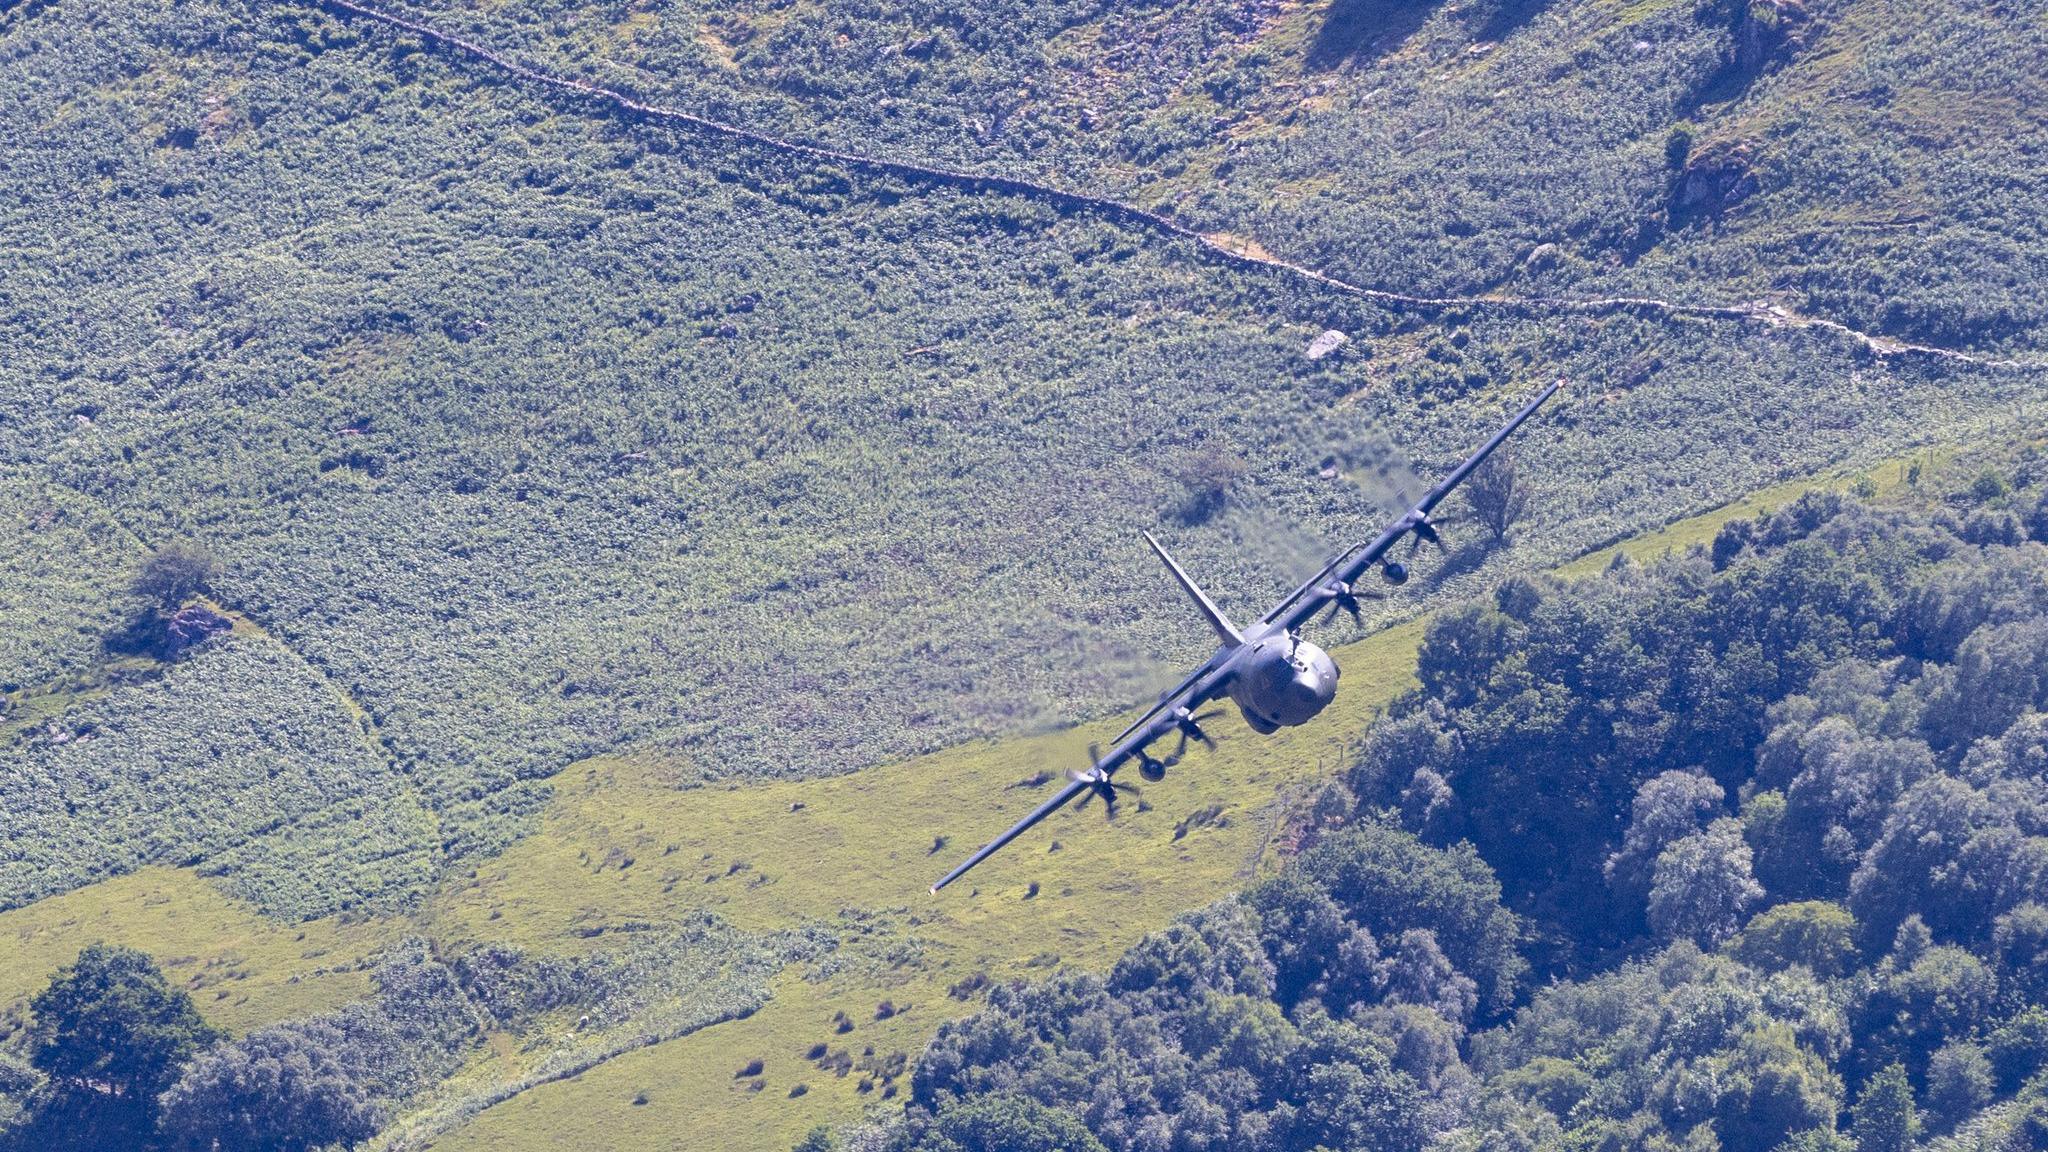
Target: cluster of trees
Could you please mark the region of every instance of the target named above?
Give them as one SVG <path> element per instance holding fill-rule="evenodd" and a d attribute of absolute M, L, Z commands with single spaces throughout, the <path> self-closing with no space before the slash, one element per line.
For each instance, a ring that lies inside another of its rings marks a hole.
<path fill-rule="evenodd" d="M 1307 831 L 1312 846 L 1280 876 L 1145 940 L 1110 973 L 996 990 L 982 1014 L 943 1029 L 921 1061 L 904 1115 L 847 1137 L 856 1148 L 948 1152 L 997 1146 L 981 1135 L 997 1122 L 1042 1135 L 1041 1146 L 1115 1149 L 1719 1149 L 1725 1152 L 1902 1152 L 1924 1138 L 1964 1132 L 1975 1149 L 2017 1152 L 2048 1140 L 2048 545 L 2048 470 L 2038 458 L 1950 500 L 1887 507 L 1811 493 L 1778 512 L 1727 524 L 1711 548 L 1574 583 L 1512 578 L 1480 601 L 1434 619 L 1420 654 L 1420 687 L 1390 711 Z"/>
<path fill-rule="evenodd" d="M 410 938 L 390 950 L 371 974 L 375 997 L 324 1015 L 267 1027 L 234 1040 L 205 1023 L 183 989 L 172 987 L 146 952 L 98 943 L 87 947 L 30 1002 L 24 1061 L 0 1065 L 8 1073 L 0 1092 L 12 1098 L 12 1119 L 0 1128 L 0 1148 L 12 1152 L 225 1152 L 302 1152 L 335 1146 L 354 1147 L 377 1132 L 392 1107 L 451 1072 L 478 1034 L 480 1017 L 453 970 L 436 959 L 424 941 Z"/>
<path fill-rule="evenodd" d="M 28 1004 L 26 1026 L 0 1036 L 0 1152 L 299 1152 L 365 1142 L 397 1115 L 406 1114 L 412 1135 L 431 1135 L 532 1084 L 561 1078 L 633 1048 L 749 1013 L 764 1000 L 767 980 L 792 964 L 816 959 L 835 944 L 821 928 L 748 934 L 708 915 L 625 935 L 616 945 L 563 957 L 486 943 L 445 959 L 429 940 L 407 936 L 378 957 L 371 974 L 373 996 L 330 1011 L 231 1037 L 202 1020 L 186 991 L 171 985 L 149 954 L 99 943 L 87 947 Z M 431 1110 L 414 1108 L 428 1089 L 444 1083 L 491 1027 L 532 1035 L 557 1031 L 553 1049 L 505 1083 L 484 1082 L 434 1097 Z"/>
<path fill-rule="evenodd" d="M 961 1132 L 986 1127 L 992 1114 L 1041 1115 L 1048 1125 L 1080 1123 L 1090 1146 L 1154 1149 L 1201 1147 L 1258 1149 L 1421 1148 L 1456 1116 L 1472 1082 L 1459 1054 L 1471 1024 L 1505 1008 L 1524 966 L 1515 949 L 1521 932 L 1488 868 L 1468 850 L 1435 850 L 1396 828 L 1364 823 L 1327 839 L 1282 876 L 1149 938 L 1125 956 L 1107 977 L 1073 974 L 1042 984 L 996 988 L 982 1014 L 944 1027 L 917 1064 L 910 1099 L 912 1122 L 892 1135 L 892 1147 L 924 1151 L 1006 1146 Z"/>

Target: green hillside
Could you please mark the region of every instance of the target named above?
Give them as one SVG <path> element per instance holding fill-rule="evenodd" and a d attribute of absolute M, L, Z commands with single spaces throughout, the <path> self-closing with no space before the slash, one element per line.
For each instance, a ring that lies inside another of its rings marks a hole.
<path fill-rule="evenodd" d="M 2031 435 L 2043 418 L 2041 14 L 2018 5 L 1574 0 L 744 3 L 416 5 L 0 0 L 0 235 L 0 879 L 1 997 L 0 1106 L 22 1095 L 23 1001 L 95 938 L 135 943 L 230 1031 L 330 1015 L 372 1064 L 405 1050 L 384 1140 L 489 1145 L 706 1126 L 772 1148 L 893 1088 L 939 1019 L 971 1010 L 954 985 L 1107 964 L 1147 931 L 1227 892 L 1289 849 L 1284 817 L 1407 680 L 1416 613 L 1814 475 L 1902 482 L 1910 453 Z M 1066 765 L 1124 709 L 1172 681 L 1205 641 L 1136 535 L 1154 529 L 1232 612 L 1255 611 L 1455 459 L 1521 397 L 1561 374 L 1574 382 L 1517 444 L 1530 510 L 1505 547 L 1466 527 L 1348 651 L 1345 714 L 1285 740 L 1236 742 L 1079 856 L 993 863 L 981 896 L 930 910 L 925 875 L 1035 793 L 1009 784 Z M 148 562 L 197 556 L 198 576 L 168 592 Z M 418 1016 L 420 987 L 494 991 Z M 599 1065 L 466 1119 L 499 1094 Z M 1327 328 L 1350 340 L 1316 360 L 1305 349 Z"/>
<path fill-rule="evenodd" d="M 981 1012 L 941 1027 L 917 1064 L 906 1102 L 851 1130 L 813 1132 L 802 1147 L 944 1152 L 963 1147 L 1141 1148 L 1198 1145 L 1268 1149 L 1718 1148 L 1728 1152 L 1836 1152 L 1921 1149 L 2027 1152 L 2048 1136 L 2048 790 L 2048 674 L 2048 502 L 2039 443 L 2015 461 L 1885 501 L 1811 493 L 1769 513 L 1727 520 L 1706 548 L 1568 583 L 1520 575 L 1431 620 L 1417 655 L 1418 690 L 1396 700 L 1315 807 L 1320 819 L 1286 868 L 1140 942 L 1105 970 L 1067 971 L 993 989 Z"/>
<path fill-rule="evenodd" d="M 35 605 L 91 604 L 79 618 L 41 617 L 13 707 L 106 678 L 101 643 L 128 574 L 120 563 L 53 564 L 88 523 L 148 546 L 189 540 L 218 557 L 214 596 L 276 637 L 327 683 L 258 709 L 355 734 L 329 699 L 359 711 L 374 743 L 363 802 L 384 804 L 358 849 L 440 865 L 491 854 L 532 828 L 551 774 L 591 754 L 655 754 L 704 779 L 824 774 L 1097 712 L 1168 677 L 1137 659 L 1183 660 L 1194 642 L 1132 537 L 1163 517 L 1185 559 L 1235 602 L 1262 602 L 1333 541 L 1365 532 L 1377 510 L 1359 488 L 1323 477 L 1389 434 L 1428 472 L 1530 384 L 1560 371 L 1584 381 L 1526 447 L 1543 465 L 1518 564 L 1556 557 L 1805 470 L 2020 418 L 2034 375 L 1917 357 L 1876 360 L 1834 334 L 1626 315 L 1545 317 L 1486 309 L 1395 316 L 1282 271 L 1217 263 L 1186 242 L 1028 197 L 836 168 L 557 96 L 373 22 L 293 6 L 106 8 L 13 8 L 3 34 L 23 77 L 9 115 L 10 359 L 4 371 L 9 522 L 49 525 L 9 558 L 9 584 Z M 271 891 L 328 829 L 316 799 L 259 800 L 243 806 L 263 834 L 221 863 L 255 899 L 296 915 L 417 898 L 419 868 L 357 869 L 363 890 Z M 92 786 L 89 754 L 39 751 L 33 736 L 4 752 L 67 795 Z M 192 829 L 144 856 L 213 859 L 236 831 Z M 79 863 L 21 868 L 15 901 L 65 889 Z M 143 676 L 113 707 L 159 709 L 177 681 Z M 245 703 L 284 689 L 223 665 L 220 690 Z M 1326 324 L 1359 337 L 1339 355 L 1311 363 L 1300 350 Z M 22 834 L 62 844 L 78 830 L 67 808 Z M 337 737 L 292 729 L 265 737 L 304 750 Z M 1211 490 L 1244 514 L 1203 518 Z M 1251 528 L 1267 518 L 1301 526 L 1299 539 Z"/>
<path fill-rule="evenodd" d="M 560 775 L 537 832 L 470 875 L 453 877 L 405 917 L 330 916 L 287 926 L 227 898 L 192 872 L 151 868 L 0 915 L 0 938 L 18 941 L 0 978 L 0 1002 L 18 1004 L 85 943 L 106 939 L 149 950 L 213 1021 L 240 1031 L 339 1007 L 365 995 L 374 955 L 411 931 L 455 955 L 488 942 L 547 955 L 573 955 L 709 913 L 743 933 L 812 925 L 834 948 L 783 969 L 753 989 L 749 1014 L 639 1050 L 649 1019 L 638 1014 L 586 1035 L 560 1013 L 487 1038 L 462 1071 L 394 1129 L 395 1140 L 433 1138 L 434 1148 L 553 1146 L 572 1140 L 626 1148 L 673 1131 L 720 1131 L 727 1147 L 784 1148 L 818 1122 L 845 1122 L 887 1090 L 874 1076 L 805 1057 L 821 1041 L 829 1051 L 915 1057 L 938 1023 L 974 1010 L 986 985 L 1066 968 L 1102 967 L 1145 933 L 1267 871 L 1284 853 L 1323 776 L 1352 754 L 1371 717 L 1412 681 L 1420 624 L 1405 624 L 1338 650 L 1346 685 L 1326 722 L 1262 741 L 1233 721 L 1218 725 L 1219 747 L 1154 787 L 1154 807 L 1105 827 L 1093 811 L 1060 815 L 1043 841 L 988 863 L 965 900 L 931 898 L 923 890 L 953 856 L 1038 798 L 1017 782 L 1072 764 L 1087 741 L 1114 733 L 1114 717 L 1093 728 L 968 746 L 835 779 L 676 790 L 670 769 L 635 761 L 591 760 Z M 1645 559 L 1699 539 L 1756 505 L 1747 502 L 1626 544 Z M 548 1071 L 588 1065 L 588 1073 L 521 1092 L 463 1124 L 471 1111 Z M 757 1056 L 765 1065 L 758 1077 L 733 1074 Z M 834 1031 L 837 1013 L 857 1023 L 849 1033 Z M 926 834 L 948 838 L 936 853 Z"/>
<path fill-rule="evenodd" d="M 1966 347 L 2039 348 L 2042 204 L 2031 194 L 2044 93 L 2036 61 L 2048 28 L 2025 6 L 1849 0 L 1476 0 L 1439 4 L 1408 0 L 1063 2 L 696 3 L 663 8 L 518 0 L 507 4 L 405 4 L 394 9 L 590 83 L 803 141 L 1115 195 L 1362 285 L 1423 294 L 1654 295 L 1729 305 L 1759 298 L 1880 334 Z"/>

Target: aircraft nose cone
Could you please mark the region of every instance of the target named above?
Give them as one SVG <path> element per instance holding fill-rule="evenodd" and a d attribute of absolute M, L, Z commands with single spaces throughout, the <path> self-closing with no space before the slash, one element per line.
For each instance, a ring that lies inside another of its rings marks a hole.
<path fill-rule="evenodd" d="M 1302 673 L 1296 680 L 1296 693 L 1306 701 L 1320 701 L 1328 695 L 1328 687 L 1323 678 L 1317 671 L 1311 669 Z"/>

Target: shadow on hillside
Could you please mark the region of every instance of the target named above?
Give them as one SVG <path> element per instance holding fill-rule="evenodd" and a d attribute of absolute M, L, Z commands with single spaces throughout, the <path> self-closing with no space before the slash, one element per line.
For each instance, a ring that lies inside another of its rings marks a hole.
<path fill-rule="evenodd" d="M 1371 63 L 1400 48 L 1444 0 L 1333 0 L 1308 54 L 1309 67 L 1320 70 Z M 1546 8 L 1552 0 L 1455 0 L 1454 14 L 1477 41 L 1498 41 L 1523 26 Z"/>
<path fill-rule="evenodd" d="M 1551 0 L 1487 0 L 1474 6 L 1475 18 L 1469 22 L 1476 39 L 1483 41 L 1499 41 L 1527 24 L 1550 5 Z"/>
<path fill-rule="evenodd" d="M 1370 63 L 1396 49 L 1419 28 L 1436 4 L 1436 0 L 1333 0 L 1309 52 L 1308 63 L 1314 69 L 1328 69 Z"/>

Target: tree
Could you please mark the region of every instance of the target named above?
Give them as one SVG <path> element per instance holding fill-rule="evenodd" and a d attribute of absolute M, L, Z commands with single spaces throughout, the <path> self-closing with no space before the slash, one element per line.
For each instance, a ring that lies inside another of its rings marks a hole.
<path fill-rule="evenodd" d="M 1874 1075 L 1866 1084 L 1853 1109 L 1853 1125 L 1857 1152 L 1910 1152 L 1917 1129 L 1911 1086 L 1903 1065 L 1893 1064 Z"/>
<path fill-rule="evenodd" d="M 1929 1063 L 1926 1080 L 1928 1109 L 1944 1127 L 1953 1127 L 1969 1117 L 1989 1102 L 1993 1093 L 1993 1070 L 1985 1049 L 1978 1044 L 1958 1040 L 1949 1042 L 1935 1052 Z"/>
<path fill-rule="evenodd" d="M 1486 1010 L 1502 1010 L 1513 1000 L 1514 988 L 1526 966 L 1516 949 L 1523 930 L 1519 918 L 1502 906 L 1500 884 L 1491 869 L 1468 844 L 1445 850 L 1429 847 L 1403 831 L 1365 823 L 1331 836 L 1300 857 L 1295 872 L 1325 889 L 1346 918 L 1378 939 L 1393 940 L 1408 928 L 1427 928 L 1455 969 L 1476 981 Z M 1265 913 L 1267 885 L 1250 892 L 1252 905 Z M 1269 942 L 1275 939 L 1273 924 L 1266 927 Z"/>
<path fill-rule="evenodd" d="M 1990 1035 L 1987 1053 L 2000 1090 L 2011 1092 L 2048 1065 L 2048 1009 L 2030 1006 L 2002 1024 Z"/>
<path fill-rule="evenodd" d="M 1820 1057 L 1800 1047 L 1790 1025 L 1780 1023 L 1746 1033 L 1730 1052 L 1709 1062 L 1719 1089 L 1713 1124 L 1723 1148 L 1730 1152 L 1769 1152 L 1794 1132 L 1833 1127 L 1840 1103 L 1841 1083 Z"/>
<path fill-rule="evenodd" d="M 2012 825 L 2013 812 L 1952 776 L 1934 776 L 1906 791 L 1887 816 L 1882 831 L 1851 877 L 1848 905 L 1863 926 L 1866 943 L 1882 940 L 1910 915 L 1920 914 L 1938 937 L 1982 941 L 1991 936 L 1994 919 L 2032 893 L 2042 867 L 2040 847 Z"/>
<path fill-rule="evenodd" d="M 1938 680 L 1932 676 L 1923 723 L 1932 743 L 1942 746 L 1961 745 L 1979 737 L 2000 735 L 2027 711 L 2048 704 L 2048 616 L 1985 626 L 1971 633 L 1958 648 L 1955 664 Z"/>
<path fill-rule="evenodd" d="M 944 1109 L 920 1136 L 906 1146 L 906 1152 L 1107 1152 L 1102 1143 L 1072 1114 L 1052 1109 L 1022 1096 L 997 1095 L 977 1099 Z"/>
<path fill-rule="evenodd" d="M 1715 821 L 1705 830 L 1672 843 L 1657 859 L 1647 913 L 1652 929 L 1665 939 L 1688 938 L 1712 947 L 1736 932 L 1748 907 L 1764 895 L 1752 874 L 1752 856 L 1738 821 L 1725 817 Z"/>
<path fill-rule="evenodd" d="M 133 590 L 167 609 L 174 609 L 191 597 L 205 590 L 215 570 L 215 560 L 209 552 L 197 546 L 174 542 L 153 551 L 141 564 L 132 582 Z"/>
<path fill-rule="evenodd" d="M 1401 933 L 1379 966 L 1382 994 L 1386 1000 L 1423 1007 L 1462 1027 L 1470 1022 L 1478 1000 L 1475 981 L 1457 971 L 1439 947 L 1434 933 L 1427 929 L 1410 929 Z"/>
<path fill-rule="evenodd" d="M 103 1089 L 113 1095 L 146 1101 L 154 1098 L 174 1081 L 182 1064 L 197 1051 L 215 1042 L 221 1035 L 201 1018 L 185 992 L 171 988 L 156 964 L 145 952 L 98 942 L 83 949 L 74 964 L 58 971 L 50 985 L 30 1002 L 35 1023 L 31 1062 L 54 1080 Z"/>
<path fill-rule="evenodd" d="M 1299 1101 L 1291 1147 L 1361 1148 L 1384 1152 L 1419 1152 L 1430 1136 L 1420 1112 L 1420 1093 L 1414 1080 L 1392 1067 L 1387 1041 L 1356 1026 L 1324 1020 L 1311 1029 L 1301 1053 L 1292 1099 Z"/>
<path fill-rule="evenodd" d="M 1996 978 L 1990 969 L 1968 951 L 1950 946 L 1927 946 L 1908 967 L 1901 967 L 1893 957 L 1880 966 L 1880 979 L 1864 1003 L 1857 1029 L 1864 1049 L 1871 1053 L 1890 1052 L 1881 1059 L 1898 1059 L 1916 1067 L 1949 1038 L 1974 1034 L 1989 1021 L 1996 997 Z"/>
<path fill-rule="evenodd" d="M 73 965 L 57 971 L 50 985 L 31 1001 L 30 1062 L 50 1079 L 31 1102 L 30 1113 L 11 1134 L 16 1146 L 41 1150 L 139 1148 L 148 1142 L 156 1121 L 156 1097 L 176 1076 L 184 1061 L 219 1035 L 199 1017 L 186 993 L 171 988 L 149 956 L 132 949 L 96 944 L 85 947 Z"/>
<path fill-rule="evenodd" d="M 1773 973 L 1799 964 L 1823 979 L 1844 975 L 1854 964 L 1857 953 L 1855 945 L 1856 926 L 1852 914 L 1839 906 L 1828 902 L 1812 901 L 1778 905 L 1754 917 L 1731 944 L 1731 952 L 1745 964 Z"/>
<path fill-rule="evenodd" d="M 316 1021 L 266 1029 L 196 1057 L 161 1099 L 159 1126 L 166 1147 L 176 1152 L 210 1152 L 215 1148 L 251 1152 L 303 1152 L 332 1145 L 353 1146 L 375 1134 L 382 1118 L 365 1089 L 342 1068 L 334 1053 L 346 1040 L 333 1025 Z"/>
<path fill-rule="evenodd" d="M 1720 811 L 1724 801 L 1724 789 L 1710 777 L 1696 771 L 1669 770 L 1645 781 L 1637 791 L 1631 810 L 1631 819 L 1621 849 L 1607 859 L 1603 870 L 1610 881 L 1639 899 L 1650 888 L 1649 868 L 1669 845 L 1697 832 L 1704 821 Z"/>
<path fill-rule="evenodd" d="M 2035 1002 L 2048 1001 L 2048 908 L 2038 903 L 2025 903 L 1998 918 L 1994 932 L 2001 984 L 2014 994 Z"/>
<path fill-rule="evenodd" d="M 1519 482 L 1516 462 L 1511 450 L 1502 448 L 1490 455 L 1466 480 L 1463 488 L 1467 502 L 1478 522 L 1487 528 L 1496 544 L 1503 542 L 1516 523 L 1522 519 L 1528 505 L 1528 492 Z"/>

